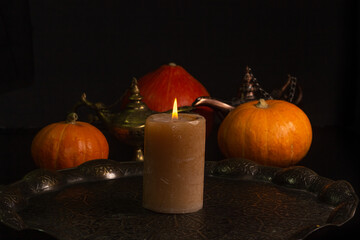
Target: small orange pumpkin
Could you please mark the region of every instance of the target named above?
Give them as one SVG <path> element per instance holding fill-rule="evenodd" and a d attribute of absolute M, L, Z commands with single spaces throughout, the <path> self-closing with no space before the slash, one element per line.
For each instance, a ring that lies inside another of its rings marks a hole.
<path fill-rule="evenodd" d="M 307 116 L 300 108 L 293 104 L 282 100 L 266 100 L 260 99 L 260 101 L 252 101 L 241 105 L 230 112 L 221 124 L 218 133 L 218 140 L 219 148 L 226 157 L 238 157 L 252 160 L 260 164 L 284 167 L 296 164 L 306 155 L 311 145 L 312 139 L 312 130 L 310 122 Z"/>
<path fill-rule="evenodd" d="M 39 167 L 58 170 L 59 169 L 75 167 L 87 161 L 95 159 L 107 159 L 109 152 L 109 146 L 105 137 L 102 132 L 92 125 L 86 122 L 76 121 L 78 117 L 76 113 L 70 113 L 66 121 L 50 124 L 39 131 L 33 140 L 31 148 L 31 153 L 34 161 Z"/>

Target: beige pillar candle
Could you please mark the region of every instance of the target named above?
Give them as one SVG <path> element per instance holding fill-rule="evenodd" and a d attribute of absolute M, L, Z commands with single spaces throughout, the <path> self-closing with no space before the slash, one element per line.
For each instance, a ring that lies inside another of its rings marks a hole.
<path fill-rule="evenodd" d="M 196 114 L 179 114 L 178 119 L 172 119 L 171 114 L 164 113 L 152 115 L 146 120 L 145 128 L 144 149 L 144 168 L 143 191 L 143 207 L 157 212 L 166 213 L 188 213 L 200 210 L 203 206 L 204 167 L 205 153 L 205 118 Z"/>

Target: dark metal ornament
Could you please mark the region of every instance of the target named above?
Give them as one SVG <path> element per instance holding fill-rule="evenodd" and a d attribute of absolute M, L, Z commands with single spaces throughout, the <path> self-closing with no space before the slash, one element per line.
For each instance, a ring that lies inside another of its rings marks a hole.
<path fill-rule="evenodd" d="M 251 69 L 248 67 L 246 67 L 246 72 L 239 88 L 237 96 L 241 101 L 250 101 L 255 99 L 255 93 L 259 88 L 258 86 L 254 84 L 256 80 L 251 72 Z"/>
<path fill-rule="evenodd" d="M 246 67 L 246 71 L 244 77 L 241 82 L 238 92 L 237 97 L 233 100 L 240 102 L 245 102 L 250 101 L 261 98 L 266 99 L 280 99 L 288 101 L 297 104 L 302 100 L 302 91 L 301 87 L 297 84 L 297 78 L 290 75 L 288 75 L 288 79 L 284 85 L 279 89 L 274 89 L 270 94 L 265 90 L 261 87 L 258 81 L 254 76 L 250 67 Z M 297 97 L 295 100 L 294 98 L 297 93 Z M 295 92 L 298 91 L 298 93 Z"/>
<path fill-rule="evenodd" d="M 200 97 L 195 100 L 192 106 L 196 107 L 201 106 L 207 106 L 212 108 L 216 110 L 220 113 L 220 117 L 223 118 L 232 110 L 237 106 L 246 102 L 251 101 L 262 98 L 265 99 L 280 99 L 285 100 L 291 102 L 295 104 L 299 104 L 303 96 L 302 89 L 298 83 L 297 78 L 290 75 L 288 75 L 288 79 L 286 83 L 279 89 L 274 89 L 270 95 L 266 90 L 262 88 L 259 82 L 254 76 L 250 67 L 246 67 L 245 74 L 241 82 L 236 96 L 230 101 L 222 101 L 209 97 Z"/>
<path fill-rule="evenodd" d="M 271 95 L 276 99 L 282 99 L 293 103 L 297 105 L 298 104 L 300 103 L 303 97 L 303 92 L 301 87 L 298 83 L 298 81 L 296 77 L 289 75 L 288 74 L 288 78 L 286 82 L 282 87 L 281 89 L 276 89 L 271 92 Z"/>

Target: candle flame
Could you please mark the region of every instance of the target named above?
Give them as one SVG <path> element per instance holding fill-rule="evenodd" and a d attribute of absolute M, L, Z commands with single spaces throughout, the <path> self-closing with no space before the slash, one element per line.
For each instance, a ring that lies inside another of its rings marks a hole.
<path fill-rule="evenodd" d="M 178 118 L 177 102 L 177 101 L 176 97 L 174 100 L 172 115 L 172 120 L 177 120 Z"/>

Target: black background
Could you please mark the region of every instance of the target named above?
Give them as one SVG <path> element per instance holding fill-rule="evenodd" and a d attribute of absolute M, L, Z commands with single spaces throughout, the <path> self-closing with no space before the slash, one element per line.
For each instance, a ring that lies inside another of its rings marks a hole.
<path fill-rule="evenodd" d="M 213 97 L 228 100 L 235 96 L 246 66 L 250 66 L 262 86 L 269 91 L 283 86 L 288 73 L 296 76 L 304 91 L 304 98 L 300 105 L 311 121 L 314 129 L 313 145 L 308 155 L 301 163 L 322 175 L 334 179 L 344 179 L 350 182 L 358 193 L 359 182 L 356 149 L 359 143 L 360 97 L 360 82 L 358 78 L 358 16 L 359 8 L 356 1 L 287 1 L 283 0 L 271 1 L 190 0 L 186 1 L 142 1 L 58 0 L 54 1 L 38 0 L 5 0 L 0 3 L 0 80 L 1 184 L 7 184 L 22 177 L 26 173 L 34 168 L 29 153 L 31 140 L 38 129 L 50 123 L 61 121 L 79 98 L 82 92 L 86 92 L 90 99 L 110 104 L 120 97 L 129 85 L 132 77 L 140 77 L 164 64 L 174 62 L 182 66 L 205 86 Z M 347 232 L 355 230 L 359 222 L 357 216 L 341 228 L 329 228 L 314 234 L 313 239 L 334 236 L 343 236 Z M 114 147 L 109 157 L 118 158 L 121 154 Z M 213 158 L 222 157 L 217 153 L 207 153 Z M 117 145 L 109 139 L 111 147 Z"/>

